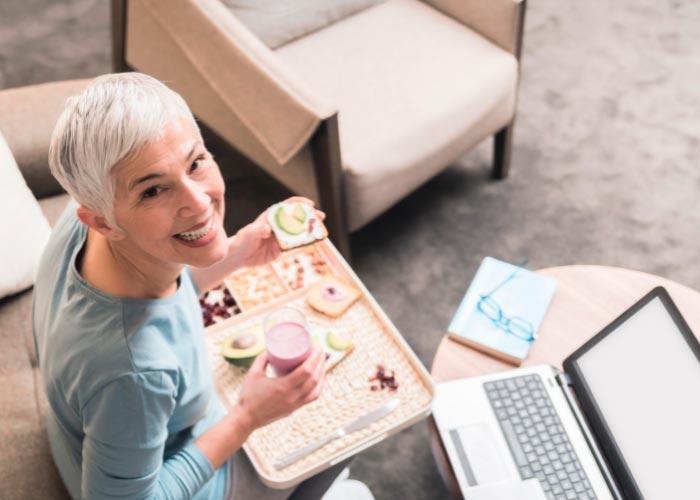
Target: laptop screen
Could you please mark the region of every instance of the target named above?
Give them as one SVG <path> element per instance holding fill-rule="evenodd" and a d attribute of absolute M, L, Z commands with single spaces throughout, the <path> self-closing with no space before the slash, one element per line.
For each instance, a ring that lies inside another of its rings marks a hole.
<path fill-rule="evenodd" d="M 698 498 L 700 454 L 700 361 L 698 357 L 698 344 L 663 289 L 655 289 L 637 304 L 572 356 L 564 365 L 573 369 L 572 377 L 583 407 L 599 440 L 617 475 L 627 476 L 621 485 L 630 496 L 648 499 L 683 499 Z"/>

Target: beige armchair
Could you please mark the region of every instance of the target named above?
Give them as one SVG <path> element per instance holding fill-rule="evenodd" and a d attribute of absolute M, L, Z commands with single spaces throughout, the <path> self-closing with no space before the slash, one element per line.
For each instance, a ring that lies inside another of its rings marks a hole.
<path fill-rule="evenodd" d="M 292 191 L 315 200 L 328 215 L 327 224 L 333 240 L 343 253 L 349 255 L 348 233 L 363 226 L 484 139 L 495 134 L 493 176 L 500 179 L 508 175 L 519 74 L 519 62 L 525 7 L 525 0 L 388 0 L 271 50 L 218 0 L 112 0 L 114 70 L 136 69 L 159 78 L 183 95 L 201 122 Z"/>

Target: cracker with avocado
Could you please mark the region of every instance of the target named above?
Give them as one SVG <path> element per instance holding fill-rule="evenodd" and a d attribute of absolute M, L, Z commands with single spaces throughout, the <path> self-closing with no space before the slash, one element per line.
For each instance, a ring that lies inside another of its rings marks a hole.
<path fill-rule="evenodd" d="M 325 371 L 327 372 L 334 368 L 341 361 L 354 349 L 354 345 L 351 340 L 331 330 L 319 331 L 313 335 L 313 342 L 317 347 L 321 347 L 326 354 L 326 358 Z"/>
<path fill-rule="evenodd" d="M 328 233 L 322 222 L 318 217 L 314 208 L 306 203 L 298 202 L 282 202 L 272 206 L 267 213 L 268 221 L 282 249 L 286 250 L 309 244 L 327 237 Z"/>

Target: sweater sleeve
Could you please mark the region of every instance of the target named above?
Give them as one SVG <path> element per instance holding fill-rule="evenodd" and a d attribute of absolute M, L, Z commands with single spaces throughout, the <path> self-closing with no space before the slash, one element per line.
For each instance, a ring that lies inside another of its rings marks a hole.
<path fill-rule="evenodd" d="M 150 371 L 123 375 L 102 388 L 84 405 L 82 415 L 85 435 L 82 450 L 82 497 L 92 499 L 179 499 L 190 498 L 213 476 L 214 471 L 208 460 L 193 442 L 183 448 L 178 452 L 164 459 L 165 444 L 168 434 L 167 423 L 176 405 L 174 381 L 164 371 Z"/>

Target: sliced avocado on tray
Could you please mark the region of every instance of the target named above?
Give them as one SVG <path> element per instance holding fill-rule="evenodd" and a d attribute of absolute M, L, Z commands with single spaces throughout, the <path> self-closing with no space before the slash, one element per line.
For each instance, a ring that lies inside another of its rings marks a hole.
<path fill-rule="evenodd" d="M 224 358 L 230 363 L 237 366 L 246 368 L 250 367 L 257 356 L 265 350 L 265 347 L 262 324 L 258 324 L 236 333 L 225 340 L 222 345 L 221 352 Z"/>
<path fill-rule="evenodd" d="M 354 349 L 354 344 L 347 338 L 332 331 L 328 330 L 315 333 L 314 338 L 314 344 L 321 347 L 326 353 L 326 371 L 330 370 L 346 357 Z"/>

